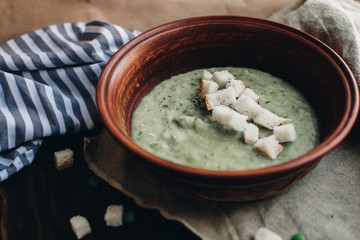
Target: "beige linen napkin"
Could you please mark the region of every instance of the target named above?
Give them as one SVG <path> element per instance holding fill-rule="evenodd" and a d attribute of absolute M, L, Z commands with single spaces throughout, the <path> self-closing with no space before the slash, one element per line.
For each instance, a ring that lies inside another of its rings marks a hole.
<path fill-rule="evenodd" d="M 352 0 L 308 0 L 306 1 L 301 1 L 274 14 L 270 18 L 270 20 L 277 21 L 291 26 L 306 32 L 316 37 L 328 45 L 339 54 L 340 54 L 349 65 L 358 81 L 360 81 L 360 3 Z"/>
<path fill-rule="evenodd" d="M 90 169 L 114 187 L 135 200 L 138 205 L 142 207 L 158 209 L 166 218 L 179 221 L 203 239 L 252 239 L 254 233 L 259 227 L 264 226 L 276 232 L 285 239 L 290 239 L 291 235 L 300 232 L 306 234 L 309 240 L 315 240 L 323 238 L 334 239 L 357 239 L 360 234 L 360 172 L 360 141 L 358 137 L 360 130 L 355 128 L 350 135 L 343 143 L 330 153 L 326 155 L 316 168 L 299 183 L 287 191 L 268 199 L 246 203 L 227 203 L 213 202 L 182 195 L 175 192 L 165 184 L 153 176 L 149 170 L 128 159 L 126 152 L 109 134 L 104 128 L 97 137 L 85 139 L 85 153 Z M 358 78 L 359 76 L 359 39 L 358 39 L 360 8 L 358 3 L 346 0 L 336 1 L 310 0 L 305 2 L 301 2 L 275 14 L 271 19 L 280 21 L 308 32 L 320 38 L 331 46 L 346 59 Z"/>
<path fill-rule="evenodd" d="M 158 209 L 165 218 L 179 221 L 203 239 L 242 240 L 250 240 L 256 230 L 261 226 L 265 226 L 281 235 L 285 239 L 290 239 L 290 235 L 300 232 L 306 234 L 309 240 L 318 240 L 324 237 L 335 240 L 344 239 L 344 240 L 357 239 L 360 233 L 360 187 L 360 142 L 357 136 L 360 131 L 354 132 L 337 148 L 325 157 L 313 171 L 299 183 L 287 191 L 268 199 L 246 203 L 227 203 L 213 202 L 182 195 L 175 192 L 164 183 L 155 178 L 149 170 L 128 159 L 125 151 L 112 137 L 105 129 L 95 138 L 85 140 L 85 153 L 90 169 L 114 187 L 135 200 L 140 207 Z"/>

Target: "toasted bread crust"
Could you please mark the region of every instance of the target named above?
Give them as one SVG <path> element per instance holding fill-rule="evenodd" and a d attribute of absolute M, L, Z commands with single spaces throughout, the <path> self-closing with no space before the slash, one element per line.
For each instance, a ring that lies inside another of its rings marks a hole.
<path fill-rule="evenodd" d="M 243 81 L 239 80 L 236 81 L 240 82 L 240 84 L 243 88 L 244 90 L 246 88 L 245 83 L 244 85 Z"/>
<path fill-rule="evenodd" d="M 281 122 L 279 126 L 282 125 L 284 125 L 290 122 L 292 120 L 290 119 L 284 118 L 282 122 Z"/>
<path fill-rule="evenodd" d="M 202 97 L 203 87 L 204 89 L 204 80 L 202 80 L 199 87 L 196 95 L 199 97 Z"/>
<path fill-rule="evenodd" d="M 210 100 L 208 95 L 205 95 L 205 101 L 206 109 L 209 111 L 213 109 L 210 103 Z"/>
<path fill-rule="evenodd" d="M 255 145 L 254 149 L 259 152 L 266 156 L 267 157 L 271 159 L 275 159 L 282 150 L 283 149 L 282 145 L 278 145 L 275 152 L 275 156 L 271 156 L 268 152 L 261 150 L 263 149 L 257 148 Z"/>
<path fill-rule="evenodd" d="M 73 161 L 69 161 L 65 163 L 61 164 L 58 164 L 57 160 L 56 162 L 55 160 L 55 164 L 54 164 L 56 169 L 59 170 L 61 170 L 72 167 L 73 165 Z"/>

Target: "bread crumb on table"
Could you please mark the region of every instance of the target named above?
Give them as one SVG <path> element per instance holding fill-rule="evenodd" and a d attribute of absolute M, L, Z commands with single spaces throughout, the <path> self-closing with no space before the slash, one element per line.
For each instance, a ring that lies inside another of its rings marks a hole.
<path fill-rule="evenodd" d="M 254 239 L 255 240 L 282 240 L 282 239 L 279 235 L 272 231 L 267 228 L 263 227 L 261 227 L 255 232 Z"/>
<path fill-rule="evenodd" d="M 121 205 L 109 205 L 107 208 L 104 218 L 105 221 L 107 226 L 116 227 L 122 226 L 123 224 L 123 206 Z"/>
<path fill-rule="evenodd" d="M 70 149 L 63 149 L 65 150 L 61 150 L 54 153 L 54 160 L 55 168 L 58 170 L 62 170 L 73 166 L 73 161 L 74 163 L 73 156 L 73 151 Z"/>
<path fill-rule="evenodd" d="M 77 238 L 80 239 L 87 235 L 91 233 L 91 228 L 89 223 L 85 217 L 79 215 L 72 217 L 70 220 L 71 227 Z"/>

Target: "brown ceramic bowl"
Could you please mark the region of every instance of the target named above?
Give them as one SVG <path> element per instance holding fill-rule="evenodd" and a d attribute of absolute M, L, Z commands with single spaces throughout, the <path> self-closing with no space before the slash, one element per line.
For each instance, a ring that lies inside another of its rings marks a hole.
<path fill-rule="evenodd" d="M 357 85 L 353 75 L 344 61 L 332 50 L 320 41 L 305 33 L 284 25 L 261 19 L 231 16 L 210 16 L 182 20 L 163 25 L 148 31 L 131 41 L 117 52 L 110 60 L 102 72 L 97 89 L 97 103 L 102 118 L 106 126 L 116 139 L 130 151 L 132 158 L 150 167 L 154 173 L 174 188 L 182 192 L 213 200 L 226 201 L 245 201 L 263 198 L 279 193 L 296 183 L 311 171 L 318 163 L 323 155 L 335 148 L 346 136 L 354 124 L 358 113 L 359 97 Z M 321 126 L 321 143 L 308 153 L 282 164 L 253 170 L 225 171 L 198 169 L 171 163 L 146 151 L 132 141 L 130 130 L 132 114 L 140 100 L 157 84 L 175 75 L 197 69 L 228 66 L 237 66 L 253 68 L 268 72 L 289 82 L 302 91 L 314 108 Z"/>

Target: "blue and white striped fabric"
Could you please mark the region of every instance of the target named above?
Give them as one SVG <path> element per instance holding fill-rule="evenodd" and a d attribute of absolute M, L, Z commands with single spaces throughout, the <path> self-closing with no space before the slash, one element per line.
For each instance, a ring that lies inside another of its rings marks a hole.
<path fill-rule="evenodd" d="M 73 133 L 77 133 L 92 129 L 100 122 L 95 99 L 96 84 L 102 69 L 111 56 L 128 41 L 141 33 L 132 31 L 104 22 L 95 21 L 88 23 L 69 23 L 47 27 L 6 42 L 0 45 L 0 181 L 4 180 L 32 162 L 42 142 L 42 137 Z"/>

